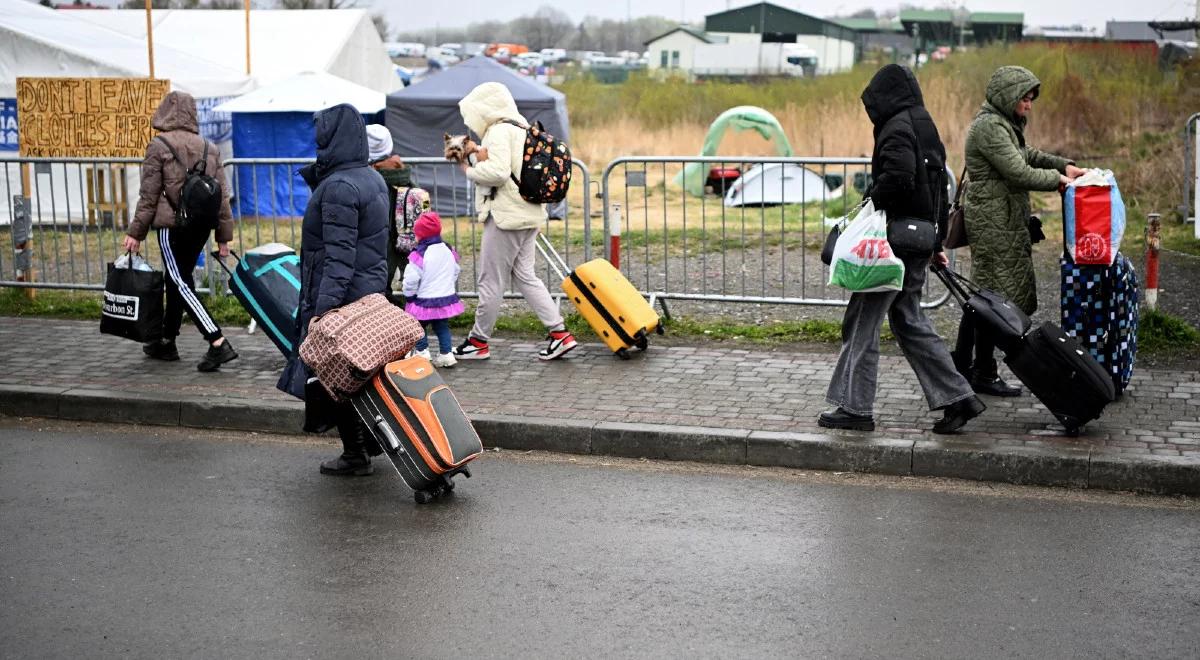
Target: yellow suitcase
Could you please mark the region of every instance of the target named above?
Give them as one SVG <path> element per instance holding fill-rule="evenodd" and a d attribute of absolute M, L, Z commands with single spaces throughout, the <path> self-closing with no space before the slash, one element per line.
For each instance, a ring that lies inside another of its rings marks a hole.
<path fill-rule="evenodd" d="M 567 266 L 545 237 L 539 234 L 539 250 L 562 279 L 562 289 L 574 304 L 580 313 L 610 350 L 623 359 L 629 359 L 629 349 L 646 350 L 651 332 L 663 333 L 658 314 L 641 294 L 620 272 L 604 259 L 595 259 L 579 266 L 564 275 Z"/>

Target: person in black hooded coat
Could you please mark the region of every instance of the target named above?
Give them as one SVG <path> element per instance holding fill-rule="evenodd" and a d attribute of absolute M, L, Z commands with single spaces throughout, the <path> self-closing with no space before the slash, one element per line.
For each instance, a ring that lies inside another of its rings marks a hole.
<path fill-rule="evenodd" d="M 939 239 L 932 257 L 902 257 L 905 269 L 902 291 L 852 293 L 843 319 L 841 352 L 825 398 L 838 408 L 820 414 L 818 424 L 823 427 L 868 430 L 875 429 L 873 410 L 878 372 L 880 329 L 885 314 L 904 354 L 916 374 L 931 410 L 944 410 L 944 416 L 933 425 L 936 433 L 953 433 L 986 409 L 961 374 L 955 369 L 950 354 L 919 305 L 929 262 L 947 263 L 940 244 L 948 216 L 944 147 L 932 118 L 923 106 L 923 98 L 917 80 L 909 68 L 892 64 L 879 69 L 862 94 L 863 105 L 874 126 L 871 197 L 876 208 L 885 211 L 890 222 L 912 217 L 936 223 Z"/>
<path fill-rule="evenodd" d="M 316 162 L 301 169 L 300 174 L 313 191 L 303 217 L 300 261 L 301 287 L 297 323 L 299 342 L 279 381 L 278 388 L 306 401 L 305 431 L 318 432 L 337 426 L 343 445 L 343 455 L 321 464 L 321 473 L 338 475 L 366 475 L 372 472 L 368 450 L 376 454 L 378 449 L 349 404 L 333 402 L 298 355 L 298 347 L 306 338 L 311 319 L 373 293 L 386 293 L 388 271 L 386 258 L 390 212 L 388 190 L 383 180 L 368 164 L 368 149 L 364 122 L 356 108 L 344 103 L 319 112 L 314 116 L 317 157 Z"/>

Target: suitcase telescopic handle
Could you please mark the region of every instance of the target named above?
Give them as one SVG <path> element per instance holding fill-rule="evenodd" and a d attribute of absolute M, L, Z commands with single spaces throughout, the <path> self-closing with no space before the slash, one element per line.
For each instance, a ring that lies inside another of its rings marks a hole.
<path fill-rule="evenodd" d="M 566 279 L 567 273 L 570 269 L 567 263 L 555 249 L 547 237 L 540 230 L 535 241 L 535 246 L 556 273 L 560 279 Z"/>
<path fill-rule="evenodd" d="M 212 250 L 211 255 L 218 264 L 228 273 L 232 275 L 232 271 L 225 263 L 223 259 L 222 259 L 218 250 Z M 239 263 L 241 260 L 237 253 L 231 248 L 228 253 Z"/>
<path fill-rule="evenodd" d="M 963 285 L 964 281 L 977 290 L 974 284 L 948 267 L 938 264 L 934 264 L 931 269 L 947 288 L 951 294 L 960 305 L 964 305 L 973 291 Z"/>

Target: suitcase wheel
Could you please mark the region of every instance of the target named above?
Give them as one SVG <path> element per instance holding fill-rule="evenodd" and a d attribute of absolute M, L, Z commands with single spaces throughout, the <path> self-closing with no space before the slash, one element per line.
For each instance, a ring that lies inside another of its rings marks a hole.
<path fill-rule="evenodd" d="M 635 345 L 638 350 L 643 351 L 647 350 L 648 346 L 648 339 L 644 331 L 640 331 L 635 338 Z"/>
<path fill-rule="evenodd" d="M 623 347 L 614 352 L 616 356 L 623 360 L 627 360 L 632 359 L 627 349 Z"/>
<path fill-rule="evenodd" d="M 434 499 L 435 495 L 428 491 L 422 490 L 414 491 L 414 498 L 417 504 L 426 504 Z"/>
<path fill-rule="evenodd" d="M 656 326 L 656 330 L 657 334 L 661 335 L 665 335 L 665 331 L 663 326 L 661 322 Z"/>
<path fill-rule="evenodd" d="M 1059 421 L 1063 424 L 1065 431 L 1065 435 L 1068 437 L 1078 437 L 1082 431 L 1083 425 L 1074 417 L 1067 415 L 1060 416 L 1056 415 Z"/>

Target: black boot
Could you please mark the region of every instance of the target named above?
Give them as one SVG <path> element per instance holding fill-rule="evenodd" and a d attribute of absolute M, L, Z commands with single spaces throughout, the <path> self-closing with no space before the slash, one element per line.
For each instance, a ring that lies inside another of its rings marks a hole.
<path fill-rule="evenodd" d="M 338 411 L 338 432 L 343 445 L 343 453 L 335 459 L 321 463 L 320 473 L 337 476 L 366 476 L 372 474 L 373 467 L 365 445 L 365 438 L 367 431 L 358 420 L 356 414 L 348 405 L 342 404 Z"/>
<path fill-rule="evenodd" d="M 153 359 L 165 361 L 177 361 L 180 359 L 174 339 L 163 339 L 145 343 L 143 347 L 144 354 Z"/>
<path fill-rule="evenodd" d="M 1016 397 L 1022 395 L 1022 389 L 1017 386 L 1011 386 L 999 377 L 997 364 L 994 360 L 983 362 L 977 360 L 969 380 L 971 387 L 976 393 L 1002 397 Z"/>
<path fill-rule="evenodd" d="M 370 460 L 364 452 L 354 454 L 343 452 L 339 457 L 320 464 L 320 474 L 338 476 L 366 476 L 373 473 L 373 467 Z"/>
<path fill-rule="evenodd" d="M 945 434 L 954 433 L 964 426 L 972 419 L 978 416 L 986 410 L 986 406 L 975 395 L 945 407 L 943 418 L 933 424 L 933 433 Z"/>
<path fill-rule="evenodd" d="M 835 410 L 822 412 L 818 418 L 818 425 L 825 428 L 870 431 L 875 431 L 875 423 L 872 416 L 853 414 L 839 407 Z"/>
<path fill-rule="evenodd" d="M 222 364 L 236 359 L 238 355 L 231 345 L 227 339 L 218 346 L 211 345 L 197 367 L 200 372 L 212 372 L 217 370 Z"/>

